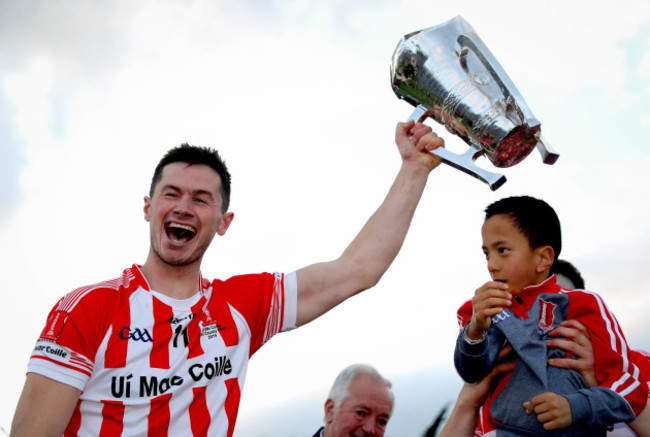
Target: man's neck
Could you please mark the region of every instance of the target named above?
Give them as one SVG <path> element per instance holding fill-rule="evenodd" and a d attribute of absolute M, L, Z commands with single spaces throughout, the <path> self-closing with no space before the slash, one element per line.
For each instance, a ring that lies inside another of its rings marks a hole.
<path fill-rule="evenodd" d="M 155 260 L 150 256 L 142 267 L 141 270 L 151 289 L 172 298 L 181 300 L 186 299 L 194 295 L 200 291 L 200 272 L 199 263 L 186 266 L 173 266 L 165 263 L 160 260 Z"/>

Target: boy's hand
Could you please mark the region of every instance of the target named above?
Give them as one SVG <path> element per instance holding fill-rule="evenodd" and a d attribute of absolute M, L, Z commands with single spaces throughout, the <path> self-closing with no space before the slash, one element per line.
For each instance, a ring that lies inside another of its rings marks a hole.
<path fill-rule="evenodd" d="M 475 294 L 472 300 L 472 318 L 466 335 L 471 339 L 476 340 L 481 339 L 491 324 L 491 320 L 493 316 L 497 315 L 503 311 L 503 307 L 507 307 L 511 306 L 512 297 L 508 291 L 508 285 L 503 283 L 494 281 L 489 281 L 475 291 Z"/>
<path fill-rule="evenodd" d="M 537 420 L 542 423 L 545 430 L 551 430 L 568 426 L 572 423 L 572 414 L 570 404 L 566 398 L 555 393 L 547 392 L 534 397 L 523 405 L 528 415 L 534 412 L 537 416 Z"/>

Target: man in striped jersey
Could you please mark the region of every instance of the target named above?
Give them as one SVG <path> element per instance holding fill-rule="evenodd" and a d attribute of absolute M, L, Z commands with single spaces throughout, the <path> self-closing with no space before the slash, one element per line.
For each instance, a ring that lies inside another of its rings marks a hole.
<path fill-rule="evenodd" d="M 267 273 L 236 276 L 226 280 L 207 280 L 201 276 L 201 261 L 215 234 L 224 235 L 235 216 L 229 210 L 230 174 L 215 150 L 185 145 L 173 149 L 158 163 L 144 207 L 144 217 L 150 224 L 150 250 L 145 263 L 127 268 L 119 278 L 80 288 L 64 296 L 53 308 L 29 361 L 27 378 L 12 424 L 12 436 L 166 436 L 232 436 L 249 358 L 273 335 L 308 323 L 350 297 L 375 285 L 398 253 L 431 170 L 441 161 L 429 151 L 445 144 L 427 126 L 410 122 L 397 124 L 395 138 L 402 160 L 400 171 L 382 204 L 338 259 L 309 266 L 288 274 Z"/>

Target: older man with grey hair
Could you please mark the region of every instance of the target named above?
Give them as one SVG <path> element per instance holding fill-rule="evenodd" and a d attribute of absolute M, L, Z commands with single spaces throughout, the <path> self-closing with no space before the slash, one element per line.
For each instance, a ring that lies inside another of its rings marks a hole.
<path fill-rule="evenodd" d="M 354 364 L 342 370 L 334 382 L 324 406 L 325 416 L 324 415 L 325 426 L 318 430 L 314 437 L 380 437 L 384 435 L 386 427 L 392 413 L 394 402 L 394 398 L 391 388 L 392 384 L 379 373 L 374 367 L 363 364 Z"/>

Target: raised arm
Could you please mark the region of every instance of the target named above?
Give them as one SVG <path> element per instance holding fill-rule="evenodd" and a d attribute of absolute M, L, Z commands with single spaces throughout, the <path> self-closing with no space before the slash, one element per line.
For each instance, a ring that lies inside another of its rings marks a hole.
<path fill-rule="evenodd" d="M 11 428 L 10 437 L 17 437 L 27 436 L 31 437 L 62 436 L 69 422 L 81 392 L 73 387 L 35 373 L 28 373 L 24 387 L 16 409 Z"/>
<path fill-rule="evenodd" d="M 298 295 L 297 325 L 300 326 L 313 320 L 348 298 L 375 285 L 393 261 L 402 246 L 416 208 L 424 189 L 430 171 L 440 163 L 440 159 L 428 151 L 444 146 L 444 141 L 423 124 L 411 122 L 398 124 L 396 128 L 395 140 L 402 158 L 402 164 L 397 176 L 384 201 L 340 257 L 333 261 L 314 264 L 297 271 Z"/>

